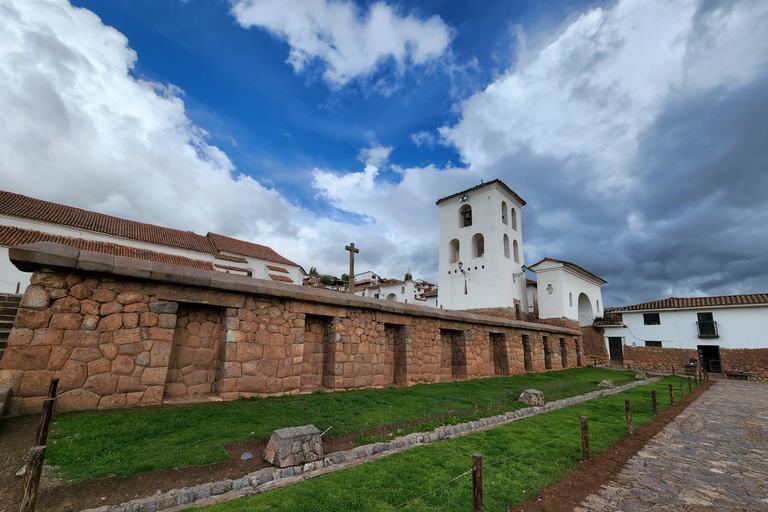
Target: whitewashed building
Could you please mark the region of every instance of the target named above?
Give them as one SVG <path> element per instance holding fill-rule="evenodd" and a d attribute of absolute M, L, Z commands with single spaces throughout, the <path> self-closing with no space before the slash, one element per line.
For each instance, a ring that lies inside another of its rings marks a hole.
<path fill-rule="evenodd" d="M 434 296 L 430 293 L 436 289 L 434 284 L 424 280 L 405 280 L 383 279 L 371 272 L 364 273 L 364 276 L 369 278 L 358 282 L 356 274 L 355 287 L 355 295 L 366 297 L 376 298 L 398 302 L 430 306 L 435 307 L 435 297 L 431 301 L 427 298 Z"/>
<path fill-rule="evenodd" d="M 671 298 L 611 309 L 611 313 L 621 318 L 612 325 L 603 325 L 606 344 L 612 362 L 623 362 L 627 356 L 635 361 L 639 358 L 634 347 L 645 347 L 689 350 L 707 371 L 720 372 L 724 367 L 745 368 L 750 364 L 746 359 L 760 361 L 762 365 L 766 365 L 765 351 L 768 347 L 768 294 L 739 295 L 689 298 Z M 755 352 L 747 352 L 741 349 L 762 349 Z M 726 351 L 730 352 L 728 362 L 724 360 Z"/>
<path fill-rule="evenodd" d="M 304 272 L 302 268 L 268 247 L 212 233 L 203 235 L 119 218 L 0 190 L 0 293 L 22 293 L 28 284 L 30 275 L 17 270 L 8 259 L 8 247 L 41 241 L 56 242 L 87 250 L 118 256 L 132 257 L 185 266 L 215 270 L 258 278 L 301 285 Z"/>
<path fill-rule="evenodd" d="M 528 312 L 521 223 L 521 209 L 527 203 L 500 180 L 494 180 L 437 200 L 437 204 L 440 208 L 440 230 L 438 300 L 439 306 L 448 309 L 463 310 L 504 307 L 520 312 Z"/>
<path fill-rule="evenodd" d="M 538 314 L 540 319 L 563 318 L 578 321 L 580 326 L 592 325 L 595 318 L 603 316 L 603 308 L 601 292 L 601 287 L 606 281 L 571 262 L 549 258 L 545 258 L 528 268 L 537 275 L 536 296 L 538 300 Z"/>

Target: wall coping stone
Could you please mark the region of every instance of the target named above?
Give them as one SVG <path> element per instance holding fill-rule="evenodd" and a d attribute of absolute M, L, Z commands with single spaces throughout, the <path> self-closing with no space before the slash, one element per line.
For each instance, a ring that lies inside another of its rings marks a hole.
<path fill-rule="evenodd" d="M 631 388 L 656 382 L 663 377 L 656 377 L 641 381 L 636 381 L 625 385 L 549 402 L 542 406 L 529 407 L 458 425 L 438 427 L 434 431 L 414 433 L 386 442 L 375 443 L 332 454 L 323 459 L 300 466 L 281 468 L 266 468 L 253 472 L 235 480 L 231 479 L 178 489 L 116 505 L 87 509 L 80 512 L 131 512 L 140 510 L 167 511 L 185 509 L 186 505 L 203 506 L 271 490 L 380 458 L 389 454 L 426 444 L 477 433 L 537 415 L 609 395 L 617 394 Z"/>
<path fill-rule="evenodd" d="M 362 297 L 344 292 L 295 285 L 208 270 L 191 268 L 127 257 L 105 257 L 101 254 L 51 242 L 36 242 L 9 248 L 9 259 L 22 272 L 31 272 L 44 268 L 54 268 L 79 271 L 90 271 L 123 277 L 146 279 L 159 282 L 227 291 L 284 298 L 407 315 L 436 318 L 444 320 L 520 329 L 553 332 L 581 336 L 581 331 L 552 325 L 515 320 L 476 314 L 463 311 L 446 310 L 406 303 L 398 303 L 381 299 Z"/>

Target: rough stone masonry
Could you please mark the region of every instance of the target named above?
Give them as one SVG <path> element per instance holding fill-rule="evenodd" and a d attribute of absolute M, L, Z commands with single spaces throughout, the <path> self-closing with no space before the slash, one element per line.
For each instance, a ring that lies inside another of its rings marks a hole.
<path fill-rule="evenodd" d="M 322 389 L 333 390 L 433 383 L 555 369 L 578 366 L 584 358 L 579 330 L 394 302 L 210 271 L 96 253 L 45 242 L 10 249 L 11 260 L 20 270 L 34 272 L 9 338 L 8 348 L 0 362 L 0 387 L 12 388 L 9 416 L 40 411 L 51 377 L 60 378 L 57 411 L 154 405 L 168 398 L 235 399 L 243 397 L 304 393 Z M 545 360 L 545 338 L 560 339 L 568 355 L 554 366 Z"/>

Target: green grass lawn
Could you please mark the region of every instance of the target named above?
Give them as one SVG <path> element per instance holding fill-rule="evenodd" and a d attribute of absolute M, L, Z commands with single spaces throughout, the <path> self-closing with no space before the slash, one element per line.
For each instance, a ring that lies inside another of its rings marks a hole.
<path fill-rule="evenodd" d="M 331 428 L 328 435 L 336 436 L 361 431 L 381 425 L 477 409 L 477 413 L 428 422 L 423 429 L 522 408 L 516 400 L 523 389 L 534 388 L 543 391 L 547 401 L 578 395 L 598 389 L 596 383 L 603 379 L 632 379 L 634 372 L 619 372 L 595 368 L 583 368 L 535 374 L 388 389 L 362 390 L 210 403 L 196 406 L 155 408 L 130 411 L 64 414 L 54 418 L 54 434 L 46 455 L 50 464 L 57 467 L 65 480 L 82 481 L 114 475 L 124 477 L 139 473 L 184 466 L 208 464 L 229 459 L 224 444 L 268 436 L 277 428 L 311 424 L 322 430 Z"/>
<path fill-rule="evenodd" d="M 489 512 L 502 511 L 525 501 L 542 489 L 556 482 L 575 468 L 575 463 L 581 456 L 580 415 L 589 417 L 590 447 L 593 455 L 605 450 L 626 434 L 624 399 L 631 399 L 634 427 L 638 428 L 652 420 L 651 390 L 657 390 L 660 413 L 670 407 L 666 386 L 672 382 L 676 387 L 680 378 L 670 377 L 659 382 L 634 388 L 623 393 L 605 397 L 526 419 L 480 433 L 418 447 L 397 453 L 360 465 L 273 491 L 223 503 L 206 508 L 207 512 L 284 511 L 299 512 L 386 511 L 435 489 L 471 469 L 471 457 L 474 452 L 483 453 L 484 509 Z M 448 511 L 465 512 L 472 509 L 472 474 L 466 474 L 438 491 L 396 510 L 399 511 Z"/>

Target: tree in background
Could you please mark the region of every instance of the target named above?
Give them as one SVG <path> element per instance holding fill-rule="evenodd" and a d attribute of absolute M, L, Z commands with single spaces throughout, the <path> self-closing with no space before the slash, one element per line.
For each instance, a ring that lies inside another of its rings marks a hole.
<path fill-rule="evenodd" d="M 409 272 L 408 272 L 405 274 L 404 281 L 407 281 L 412 280 L 412 274 Z"/>
<path fill-rule="evenodd" d="M 317 271 L 316 267 L 311 267 L 308 274 L 311 275 L 318 275 L 318 271 Z"/>
<path fill-rule="evenodd" d="M 328 275 L 322 275 L 319 280 L 321 284 L 329 286 L 334 284 L 335 280 L 336 279 L 332 276 Z"/>

